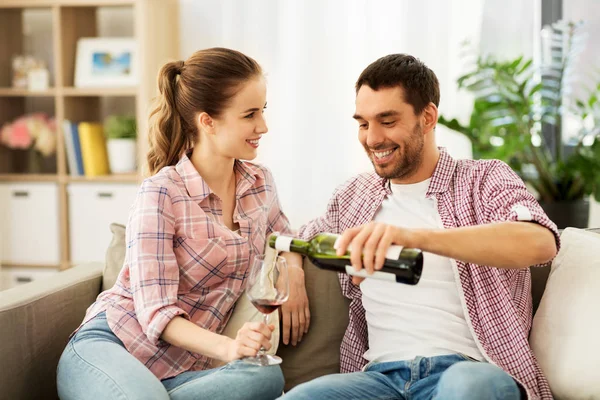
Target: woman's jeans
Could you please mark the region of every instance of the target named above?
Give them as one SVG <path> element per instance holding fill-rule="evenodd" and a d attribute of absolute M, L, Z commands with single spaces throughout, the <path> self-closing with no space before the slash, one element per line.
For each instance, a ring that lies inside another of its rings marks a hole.
<path fill-rule="evenodd" d="M 236 361 L 219 368 L 209 370 L 184 372 L 177 376 L 160 381 L 151 371 L 125 349 L 124 345 L 114 334 L 109 327 L 104 313 L 100 313 L 97 317 L 87 323 L 71 338 L 60 359 L 57 372 L 57 383 L 59 397 L 64 400 L 107 399 L 122 400 L 183 399 L 207 399 L 211 400 L 228 399 L 275 399 L 281 395 L 284 387 L 284 379 L 279 366 L 255 366 Z"/>

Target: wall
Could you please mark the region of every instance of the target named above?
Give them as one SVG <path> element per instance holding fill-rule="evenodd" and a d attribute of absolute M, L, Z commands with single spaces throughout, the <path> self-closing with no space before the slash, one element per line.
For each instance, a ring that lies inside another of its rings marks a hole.
<path fill-rule="evenodd" d="M 284 209 L 295 227 L 323 213 L 334 188 L 358 172 L 370 171 L 372 167 L 357 139 L 357 124 L 351 117 L 354 112 L 354 84 L 360 73 L 369 63 L 386 54 L 404 52 L 417 56 L 437 73 L 442 92 L 440 110 L 447 115 L 467 119 L 472 102 L 468 95 L 456 91 L 456 77 L 464 70 L 460 44 L 469 37 L 477 42 L 481 25 L 481 9 L 483 2 L 479 0 L 415 1 L 382 0 L 375 2 L 360 0 L 341 1 L 327 0 L 282 1 L 182 0 L 180 4 L 181 53 L 184 58 L 199 49 L 216 46 L 230 47 L 245 52 L 259 61 L 267 73 L 268 87 L 268 109 L 266 115 L 270 130 L 261 143 L 258 161 L 265 163 L 274 173 Z M 470 145 L 460 136 L 439 127 L 438 139 L 458 157 L 469 157 Z"/>

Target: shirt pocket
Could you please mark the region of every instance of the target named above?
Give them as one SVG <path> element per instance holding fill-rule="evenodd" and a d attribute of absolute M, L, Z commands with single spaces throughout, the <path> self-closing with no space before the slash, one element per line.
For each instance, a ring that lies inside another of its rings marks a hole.
<path fill-rule="evenodd" d="M 180 292 L 203 291 L 208 292 L 210 288 L 220 284 L 233 272 L 234 264 L 229 262 L 227 249 L 224 241 L 221 237 L 199 239 L 187 238 L 179 242 L 177 248 L 180 273 Z"/>

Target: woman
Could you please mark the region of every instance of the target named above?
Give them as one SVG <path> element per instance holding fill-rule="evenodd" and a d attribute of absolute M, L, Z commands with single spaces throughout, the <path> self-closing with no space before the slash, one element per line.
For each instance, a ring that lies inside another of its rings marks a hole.
<path fill-rule="evenodd" d="M 254 356 L 261 347 L 269 348 L 273 325 L 246 323 L 233 339 L 220 335 L 230 316 L 233 306 L 245 288 L 245 274 L 253 257 L 262 253 L 267 235 L 274 231 L 289 232 L 289 222 L 281 211 L 272 176 L 264 167 L 240 160 L 251 160 L 256 157 L 260 139 L 268 131 L 263 114 L 266 104 L 266 87 L 261 67 L 251 58 L 230 49 L 214 48 L 196 52 L 188 60 L 168 63 L 160 70 L 158 103 L 151 114 L 149 168 L 153 175 L 143 182 L 130 214 L 127 230 L 127 249 L 125 263 L 114 287 L 99 295 L 64 351 L 58 366 L 58 392 L 62 399 L 110 398 L 137 399 L 267 399 L 279 397 L 283 388 L 283 377 L 279 366 L 258 367 L 234 361 L 245 356 Z M 284 323 L 290 323 L 294 343 L 308 328 L 308 306 L 300 257 L 285 253 L 290 269 L 290 299 L 282 311 Z M 208 369 L 212 358 L 229 362 L 223 368 Z"/>

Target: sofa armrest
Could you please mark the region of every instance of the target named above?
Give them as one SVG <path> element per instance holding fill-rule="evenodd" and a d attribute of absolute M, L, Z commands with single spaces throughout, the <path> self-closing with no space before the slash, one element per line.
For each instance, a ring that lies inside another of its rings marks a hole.
<path fill-rule="evenodd" d="M 48 399 L 57 398 L 56 385 L 56 369 L 58 361 L 71 333 L 81 323 L 86 310 L 99 294 L 102 281 L 103 263 L 87 263 L 58 273 L 48 278 L 36 281 L 0 292 L 0 372 L 0 393 L 8 399 Z"/>

